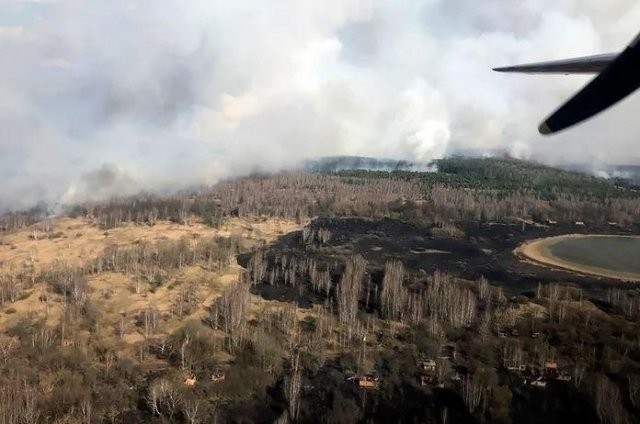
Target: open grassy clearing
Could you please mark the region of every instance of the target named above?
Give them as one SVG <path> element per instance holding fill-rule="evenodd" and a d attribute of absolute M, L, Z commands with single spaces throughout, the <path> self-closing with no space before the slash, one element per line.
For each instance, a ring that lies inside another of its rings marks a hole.
<path fill-rule="evenodd" d="M 14 275 L 27 272 L 35 276 L 44 269 L 58 262 L 74 266 L 81 266 L 97 259 L 109 245 L 132 246 L 145 242 L 154 244 L 166 240 L 195 239 L 217 237 L 233 238 L 244 248 L 267 244 L 286 233 L 299 229 L 301 225 L 289 220 L 277 219 L 230 218 L 219 230 L 199 223 L 183 225 L 171 222 L 159 222 L 153 226 L 129 224 L 105 231 L 86 218 L 62 218 L 51 220 L 49 232 L 42 232 L 39 224 L 3 235 L 0 246 L 0 275 Z M 95 328 L 106 340 L 120 340 L 132 348 L 149 337 L 171 334 L 187 320 L 204 321 L 209 313 L 209 308 L 227 286 L 237 281 L 242 270 L 234 258 L 222 269 L 208 270 L 196 265 L 183 267 L 169 273 L 167 280 L 155 287 L 143 278 L 116 272 L 102 272 L 88 276 L 88 298 L 96 311 Z M 0 332 L 22 323 L 40 322 L 50 328 L 57 328 L 61 325 L 65 311 L 63 296 L 53 291 L 44 280 L 24 291 L 16 301 L 7 303 L 0 311 Z M 152 334 L 140 323 L 146 311 L 151 311 L 158 316 Z M 194 298 L 188 308 L 180 307 L 181 301 L 188 291 Z"/>
<path fill-rule="evenodd" d="M 0 264 L 16 267 L 27 261 L 33 260 L 41 266 L 51 263 L 55 260 L 63 260 L 75 265 L 79 265 L 88 260 L 96 258 L 108 244 L 127 245 L 146 241 L 153 242 L 164 240 L 178 240 L 183 237 L 204 237 L 208 236 L 237 237 L 247 241 L 268 243 L 283 234 L 299 229 L 301 225 L 288 220 L 270 218 L 266 219 L 231 218 L 218 230 L 200 223 L 189 225 L 182 225 L 171 222 L 159 222 L 152 226 L 129 224 L 105 231 L 96 226 L 92 220 L 84 218 L 62 218 L 51 221 L 51 231 L 46 233 L 38 232 L 37 238 L 33 237 L 40 224 L 36 224 L 26 228 L 3 235 L 0 239 Z"/>

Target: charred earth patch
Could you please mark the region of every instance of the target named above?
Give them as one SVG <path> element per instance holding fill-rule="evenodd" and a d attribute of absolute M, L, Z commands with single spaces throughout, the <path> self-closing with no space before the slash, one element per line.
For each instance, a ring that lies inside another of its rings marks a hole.
<path fill-rule="evenodd" d="M 456 227 L 464 235 L 455 237 L 444 236 L 437 225 L 421 226 L 389 218 L 378 220 L 358 218 L 316 218 L 302 230 L 285 235 L 261 252 L 261 263 L 252 290 L 268 300 L 297 301 L 300 306 L 307 307 L 314 303 L 320 303 L 331 297 L 331 293 L 308 289 L 312 284 L 306 273 L 310 261 L 330 279 L 333 287 L 339 282 L 346 259 L 358 254 L 366 261 L 372 287 L 378 286 L 384 274 L 385 263 L 396 258 L 404 264 L 405 271 L 417 279 L 441 271 L 462 279 L 474 281 L 482 277 L 503 288 L 508 295 L 530 294 L 539 283 L 570 281 L 597 292 L 620 282 L 606 277 L 573 273 L 569 270 L 545 267 L 514 254 L 514 250 L 528 241 L 571 233 L 587 232 L 593 234 L 611 231 L 611 228 L 585 227 L 578 225 L 546 225 L 517 222 L 512 224 L 470 221 L 457 223 Z M 248 254 L 240 257 L 239 264 L 255 268 L 255 256 Z"/>

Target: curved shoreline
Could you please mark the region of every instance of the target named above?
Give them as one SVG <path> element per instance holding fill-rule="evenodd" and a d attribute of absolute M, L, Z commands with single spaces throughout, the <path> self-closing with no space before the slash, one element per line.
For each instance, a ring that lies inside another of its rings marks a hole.
<path fill-rule="evenodd" d="M 563 240 L 575 238 L 613 237 L 620 238 L 640 238 L 639 236 L 623 235 L 574 234 L 567 234 L 558 236 L 536 239 L 525 242 L 514 250 L 514 254 L 520 258 L 548 268 L 566 271 L 581 275 L 606 278 L 629 282 L 636 282 L 640 281 L 640 273 L 614 271 L 565 261 L 552 255 L 549 249 L 552 246 Z"/>

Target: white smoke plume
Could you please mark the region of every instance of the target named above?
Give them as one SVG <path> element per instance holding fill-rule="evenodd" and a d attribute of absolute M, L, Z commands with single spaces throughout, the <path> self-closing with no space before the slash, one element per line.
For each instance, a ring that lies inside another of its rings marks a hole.
<path fill-rule="evenodd" d="M 361 0 L 282 0 L 275 2 L 251 0 L 193 0 L 182 2 L 163 0 L 114 1 L 98 0 L 0 0 L 0 209 L 25 207 L 39 200 L 70 202 L 144 190 L 171 190 L 257 170 L 276 170 L 316 156 L 361 155 L 427 161 L 454 151 L 504 149 L 517 156 L 536 158 L 548 162 L 637 163 L 638 95 L 587 124 L 552 138 L 541 138 L 536 130 L 539 121 L 588 80 L 584 77 L 507 75 L 491 72 L 495 66 L 621 50 L 640 28 L 640 3 L 630 0 L 518 0 L 514 1 L 428 0 L 403 1 Z"/>

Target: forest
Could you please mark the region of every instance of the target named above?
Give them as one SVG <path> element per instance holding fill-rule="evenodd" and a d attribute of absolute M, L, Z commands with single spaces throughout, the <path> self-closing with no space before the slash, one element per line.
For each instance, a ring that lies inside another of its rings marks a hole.
<path fill-rule="evenodd" d="M 511 159 L 448 159 L 437 161 L 431 171 L 301 170 L 238 178 L 168 196 L 148 193 L 69 206 L 61 216 L 52 216 L 45 205 L 0 217 L 0 423 L 210 423 L 460 423 L 535 423 L 539 422 L 630 423 L 640 421 L 640 285 L 580 276 L 523 263 L 511 252 L 521 242 L 544 235 L 578 231 L 638 234 L 640 194 L 620 182 Z"/>
<path fill-rule="evenodd" d="M 68 210 L 69 216 L 93 216 L 103 228 L 113 228 L 124 222 L 153 224 L 157 219 L 184 223 L 194 217 L 216 227 L 228 216 L 271 216 L 301 221 L 316 216 L 353 216 L 373 218 L 393 217 L 416 223 L 441 223 L 470 220 L 504 222 L 522 219 L 544 222 L 550 220 L 562 223 L 582 221 L 596 226 L 612 222 L 633 226 L 640 211 L 640 192 L 620 185 L 617 180 L 610 180 L 511 159 L 468 159 L 454 158 L 437 161 L 438 171 L 431 172 L 344 170 L 336 172 L 315 172 L 293 171 L 267 175 L 257 175 L 224 181 L 214 186 L 163 197 L 150 194 L 141 194 L 133 197 L 112 199 L 104 202 L 75 205 Z M 37 221 L 42 215 L 42 207 L 28 212 L 7 214 L 0 219 L 0 228 L 11 229 Z"/>

